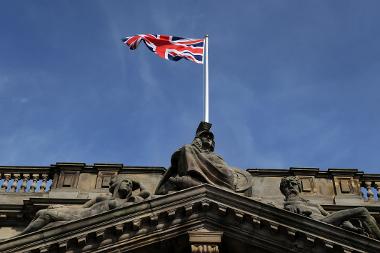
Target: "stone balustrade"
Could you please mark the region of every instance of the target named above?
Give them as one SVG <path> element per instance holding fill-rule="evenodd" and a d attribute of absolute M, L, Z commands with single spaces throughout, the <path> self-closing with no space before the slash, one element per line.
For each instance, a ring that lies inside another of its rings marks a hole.
<path fill-rule="evenodd" d="M 365 201 L 379 201 L 380 195 L 380 181 L 362 181 L 361 188 L 361 190 L 362 196 Z"/>
<path fill-rule="evenodd" d="M 50 191 L 52 183 L 53 176 L 52 171 L 50 167 L 43 167 L 39 168 L 31 167 L 16 167 L 12 166 L 8 167 L 3 167 L 3 165 L 0 169 L 0 193 L 35 193 L 46 192 Z"/>
<path fill-rule="evenodd" d="M 125 166 L 122 164 L 98 164 L 88 165 L 84 163 L 57 163 L 50 166 L 0 166 L 0 195 L 14 193 L 22 194 L 24 193 L 31 194 L 36 193 L 38 197 L 43 193 L 49 193 L 53 191 L 58 192 L 62 192 L 61 196 L 56 195 L 48 197 L 60 198 L 71 197 L 73 196 L 67 196 L 68 192 L 87 193 L 107 193 L 110 179 L 113 175 L 122 174 L 136 180 L 143 181 L 145 186 L 151 191 L 153 191 L 161 176 L 165 172 L 165 168 L 159 167 L 137 167 Z M 87 198 L 85 195 L 81 198 Z"/>
<path fill-rule="evenodd" d="M 361 178 L 361 188 L 360 188 L 363 200 L 366 202 L 373 203 L 380 203 L 379 199 L 380 197 L 380 188 L 379 190 L 380 184 L 380 175 L 378 174 L 364 174 Z"/>

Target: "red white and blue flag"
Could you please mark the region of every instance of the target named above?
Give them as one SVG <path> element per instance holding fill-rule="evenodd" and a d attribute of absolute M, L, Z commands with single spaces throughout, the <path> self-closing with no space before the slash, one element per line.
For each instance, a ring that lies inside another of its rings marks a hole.
<path fill-rule="evenodd" d="M 169 60 L 177 61 L 183 58 L 194 62 L 200 64 L 204 63 L 203 59 L 204 53 L 204 39 L 190 39 L 173 36 L 166 35 L 144 34 L 141 34 L 125 38 L 121 41 L 126 45 L 132 50 L 136 50 L 142 40 L 149 49 L 160 57 Z"/>

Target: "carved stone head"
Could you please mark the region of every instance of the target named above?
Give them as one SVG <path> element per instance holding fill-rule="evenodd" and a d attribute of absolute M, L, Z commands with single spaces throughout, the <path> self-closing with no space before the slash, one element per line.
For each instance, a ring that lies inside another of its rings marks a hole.
<path fill-rule="evenodd" d="M 211 132 L 205 132 L 201 134 L 199 138 L 200 138 L 202 145 L 202 149 L 211 151 L 212 152 L 213 152 L 215 147 L 215 143 L 214 140 L 213 135 L 210 135 Z"/>
<path fill-rule="evenodd" d="M 202 134 L 207 132 L 211 137 L 213 140 L 214 136 L 213 134 L 210 130 L 212 125 L 213 124 L 206 122 L 201 121 L 196 131 L 196 137 L 200 137 Z"/>
<path fill-rule="evenodd" d="M 196 135 L 194 141 L 194 142 L 198 144 L 199 148 L 201 148 L 201 149 L 213 152 L 215 147 L 214 134 L 210 131 L 212 124 L 207 122 L 200 122 L 200 123 L 196 131 Z"/>
<path fill-rule="evenodd" d="M 283 178 L 282 179 L 280 185 L 280 189 L 282 193 L 286 198 L 291 195 L 299 195 L 299 194 L 301 191 L 301 183 L 298 177 L 294 176 L 288 176 Z"/>
<path fill-rule="evenodd" d="M 109 190 L 114 198 L 126 199 L 130 197 L 132 194 L 133 188 L 133 184 L 132 180 L 127 179 L 123 178 L 119 178 L 117 175 L 111 177 L 110 186 Z"/>

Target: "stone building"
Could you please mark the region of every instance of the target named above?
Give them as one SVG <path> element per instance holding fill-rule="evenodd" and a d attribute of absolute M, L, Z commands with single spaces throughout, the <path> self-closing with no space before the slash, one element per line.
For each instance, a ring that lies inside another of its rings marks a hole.
<path fill-rule="evenodd" d="M 52 205 L 81 205 L 90 199 L 111 194 L 108 188 L 113 174 L 144 183 L 148 192 L 153 192 L 165 172 L 164 167 L 132 167 L 116 164 L 57 163 L 47 167 L 7 166 L 0 167 L 0 239 L 0 252 L 131 252 L 135 253 L 152 252 L 286 252 L 380 252 L 380 241 L 351 231 L 306 217 L 283 209 L 284 197 L 278 187 L 285 176 L 297 176 L 301 183 L 300 193 L 303 198 L 321 204 L 324 209 L 332 213 L 354 207 L 365 206 L 378 223 L 380 223 L 380 205 L 379 196 L 380 174 L 366 174 L 356 169 L 329 169 L 323 172 L 317 168 L 291 168 L 286 170 L 268 169 L 246 169 L 252 176 L 252 186 L 249 190 L 249 197 L 208 184 L 203 184 L 157 197 L 135 204 L 53 226 L 47 226 L 40 230 L 23 235 L 17 236 L 35 216 L 38 210 L 45 209 Z"/>

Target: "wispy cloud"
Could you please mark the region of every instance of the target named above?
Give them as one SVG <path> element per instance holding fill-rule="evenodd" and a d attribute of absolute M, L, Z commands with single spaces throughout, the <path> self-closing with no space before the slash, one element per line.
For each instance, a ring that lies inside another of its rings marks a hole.
<path fill-rule="evenodd" d="M 23 97 L 14 97 L 13 99 L 12 97 L 12 101 L 16 103 L 24 104 L 29 102 L 30 100 L 29 98 Z"/>
<path fill-rule="evenodd" d="M 184 31 L 196 34 L 193 36 L 199 36 L 199 32 L 202 32 L 204 28 L 202 25 L 202 22 L 205 15 L 203 12 L 195 11 L 189 11 L 186 16 L 181 12 L 173 12 L 163 4 L 157 2 L 157 4 L 152 8 L 148 10 L 151 14 L 152 19 L 152 23 L 156 26 L 157 32 L 153 31 L 150 33 L 162 33 L 166 34 L 187 37 L 191 35 L 187 34 L 182 34 Z M 191 8 L 197 8 L 198 5 L 201 6 L 203 2 L 192 2 Z"/>
<path fill-rule="evenodd" d="M 159 77 L 155 75 L 156 74 L 152 71 L 152 67 L 150 63 L 141 57 L 139 57 L 139 67 L 138 71 L 140 79 L 144 82 L 140 84 L 143 85 L 143 92 L 142 96 L 143 102 L 144 104 L 152 99 L 159 100 L 163 100 L 164 96 L 161 89 L 158 87 L 163 84 L 159 84 Z"/>
<path fill-rule="evenodd" d="M 5 75 L 1 75 L 0 73 L 0 92 L 2 92 L 5 88 L 7 84 L 9 81 L 9 77 Z"/>
<path fill-rule="evenodd" d="M 36 131 L 25 129 L 20 129 L 18 126 L 13 132 L 9 133 L 3 132 L 0 136 L 1 141 L 0 148 L 0 160 L 2 164 L 6 164 L 13 165 L 22 163 L 27 164 L 35 163 L 37 161 L 43 161 L 49 163 L 54 156 L 53 154 L 49 152 L 49 147 L 48 147 L 51 142 L 52 132 L 48 132 Z"/>
<path fill-rule="evenodd" d="M 113 53 L 118 60 L 119 62 L 118 67 L 121 73 L 122 78 L 121 82 L 122 81 L 124 84 L 127 78 L 127 72 L 126 74 L 127 66 L 126 61 L 124 56 L 126 48 L 123 47 L 121 39 L 125 36 L 124 32 L 122 29 L 115 20 L 109 5 L 106 4 L 102 1 L 98 1 L 100 7 L 99 9 L 103 11 L 104 17 L 103 17 L 109 29 L 110 38 L 115 42 L 113 44 L 112 42 L 113 48 Z"/>

